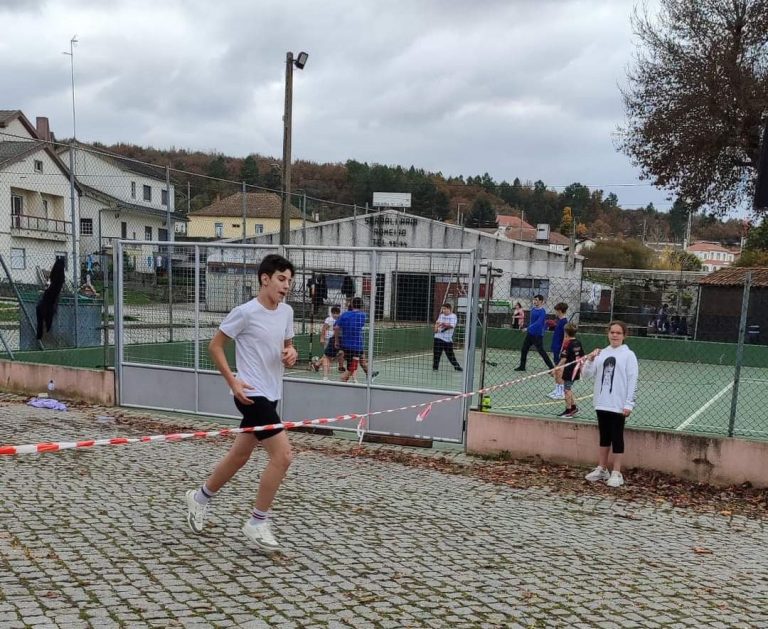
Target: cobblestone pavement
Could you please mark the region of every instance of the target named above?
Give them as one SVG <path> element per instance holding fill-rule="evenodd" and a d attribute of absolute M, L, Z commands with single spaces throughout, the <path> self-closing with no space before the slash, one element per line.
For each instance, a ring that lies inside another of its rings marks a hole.
<path fill-rule="evenodd" d="M 240 534 L 264 459 L 259 454 L 216 498 L 204 536 L 193 536 L 185 526 L 184 490 L 198 486 L 230 443 L 225 439 L 148 444 L 0 458 L 0 627 L 449 627 L 768 627 L 768 532 L 760 520 L 720 517 L 633 503 L 606 497 L 558 495 L 491 484 L 472 478 L 364 458 L 323 453 L 321 445 L 338 439 L 294 433 L 299 453 L 275 505 L 276 533 L 285 550 L 270 557 L 253 550 Z M 11 398 L 0 403 L 0 443 L 22 444 L 47 440 L 146 434 L 146 429 L 97 420 L 97 415 L 123 410 L 80 408 L 64 413 L 28 407 Z"/>

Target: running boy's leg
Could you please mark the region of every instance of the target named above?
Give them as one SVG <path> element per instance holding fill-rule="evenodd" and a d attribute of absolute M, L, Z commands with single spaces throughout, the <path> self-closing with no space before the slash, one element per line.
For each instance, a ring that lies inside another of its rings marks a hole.
<path fill-rule="evenodd" d="M 217 465 L 211 475 L 204 485 L 214 493 L 218 492 L 248 461 L 254 449 L 258 442 L 254 435 L 250 433 L 241 433 L 236 436 L 233 444 L 225 456 Z"/>
<path fill-rule="evenodd" d="M 268 454 L 268 462 L 261 475 L 255 504 L 255 508 L 263 512 L 267 512 L 273 503 L 276 494 L 293 460 L 293 454 L 286 431 L 281 432 L 261 441 L 262 446 Z"/>

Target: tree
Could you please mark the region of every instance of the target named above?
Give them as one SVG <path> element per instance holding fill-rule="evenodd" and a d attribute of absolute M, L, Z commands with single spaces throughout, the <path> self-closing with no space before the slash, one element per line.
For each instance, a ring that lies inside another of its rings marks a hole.
<path fill-rule="evenodd" d="M 263 186 L 273 191 L 278 192 L 282 191 L 281 170 L 278 164 L 270 164 L 269 170 L 263 175 Z"/>
<path fill-rule="evenodd" d="M 249 155 L 243 160 L 240 171 L 240 180 L 249 185 L 259 185 L 259 176 L 258 165 L 253 155 Z"/>
<path fill-rule="evenodd" d="M 758 163 L 761 122 L 768 112 L 768 0 L 661 0 L 660 14 L 654 19 L 645 11 L 636 11 L 632 21 L 639 43 L 635 64 L 628 72 L 628 85 L 622 92 L 628 122 L 618 146 L 641 168 L 642 176 L 690 201 L 697 207 L 704 205 L 720 215 L 751 198 Z"/>
<path fill-rule="evenodd" d="M 670 209 L 668 219 L 669 225 L 673 235 L 677 241 L 683 242 L 687 229 L 687 225 L 689 214 L 693 211 L 692 207 L 681 199 L 677 198 Z"/>
<path fill-rule="evenodd" d="M 586 258 L 585 263 L 586 267 L 603 268 L 646 269 L 650 268 L 653 257 L 653 251 L 643 245 L 639 240 L 604 240 L 596 243 L 595 246 L 582 252 Z"/>
<path fill-rule="evenodd" d="M 466 226 L 480 228 L 497 227 L 497 215 L 489 199 L 483 195 L 476 198 L 472 205 L 472 208 L 465 222 Z"/>
<path fill-rule="evenodd" d="M 691 253 L 677 249 L 665 249 L 659 256 L 655 265 L 656 269 L 666 270 L 699 271 L 702 267 L 700 259 Z"/>
<path fill-rule="evenodd" d="M 560 233 L 566 235 L 570 235 L 573 222 L 573 217 L 571 209 L 569 206 L 563 208 L 562 214 L 562 218 L 559 229 Z"/>

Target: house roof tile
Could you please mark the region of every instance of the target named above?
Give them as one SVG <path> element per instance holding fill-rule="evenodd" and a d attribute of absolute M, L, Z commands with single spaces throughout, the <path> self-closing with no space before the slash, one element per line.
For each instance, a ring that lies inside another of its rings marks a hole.
<path fill-rule="evenodd" d="M 747 271 L 751 271 L 752 275 L 752 286 L 768 287 L 768 268 L 760 267 L 726 267 L 712 273 L 699 280 L 699 284 L 715 286 L 744 286 Z"/>
<path fill-rule="evenodd" d="M 246 213 L 248 218 L 280 218 L 282 204 L 281 197 L 274 193 L 260 193 L 247 192 L 246 197 Z M 243 212 L 243 193 L 239 192 L 216 201 L 208 206 L 191 212 L 187 215 L 191 218 L 198 216 L 242 218 Z M 290 213 L 290 219 L 302 219 L 302 212 L 291 204 Z M 307 216 L 307 222 L 312 222 Z"/>

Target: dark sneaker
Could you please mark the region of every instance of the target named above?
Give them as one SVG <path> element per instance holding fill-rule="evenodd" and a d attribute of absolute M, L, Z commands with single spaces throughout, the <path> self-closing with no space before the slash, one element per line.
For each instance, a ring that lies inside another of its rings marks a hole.
<path fill-rule="evenodd" d="M 373 371 L 371 374 L 371 380 L 375 379 L 379 374 L 381 372 L 377 371 Z"/>
<path fill-rule="evenodd" d="M 558 413 L 558 417 L 573 417 L 578 413 L 578 409 L 575 405 L 573 408 L 567 409 L 559 414 Z"/>
<path fill-rule="evenodd" d="M 455 371 L 460 372 L 464 371 L 462 370 L 464 369 L 460 366 L 456 367 L 455 366 Z"/>
<path fill-rule="evenodd" d="M 526 368 L 524 367 L 518 366 L 518 367 L 514 369 L 514 371 L 518 371 L 522 372 L 526 371 Z"/>

